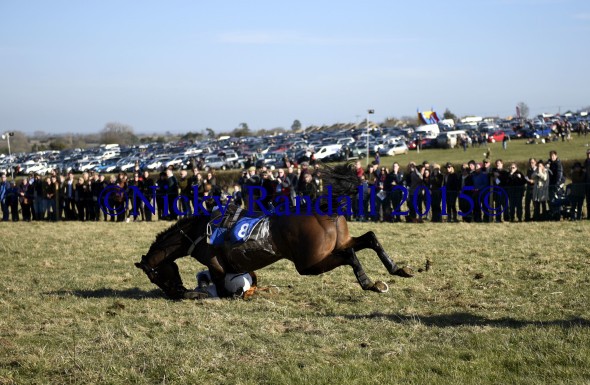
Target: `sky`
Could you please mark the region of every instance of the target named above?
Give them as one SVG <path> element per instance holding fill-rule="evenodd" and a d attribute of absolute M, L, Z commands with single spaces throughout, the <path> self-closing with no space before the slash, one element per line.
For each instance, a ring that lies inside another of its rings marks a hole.
<path fill-rule="evenodd" d="M 532 114 L 580 109 L 590 105 L 590 82 L 587 69 L 590 65 L 590 2 L 586 0 L 378 1 L 221 1 L 40 1 L 0 0 L 0 131 L 67 133 L 97 133 L 110 121 L 131 125 L 136 133 L 183 133 L 211 128 L 217 132 L 230 131 L 245 122 L 250 129 L 290 128 L 296 118 L 303 126 L 358 122 L 366 118 L 368 109 L 375 109 L 370 120 L 380 122 L 389 117 L 414 116 L 417 110 L 450 110 L 457 115 L 514 116 L 516 103 L 526 102 Z"/>

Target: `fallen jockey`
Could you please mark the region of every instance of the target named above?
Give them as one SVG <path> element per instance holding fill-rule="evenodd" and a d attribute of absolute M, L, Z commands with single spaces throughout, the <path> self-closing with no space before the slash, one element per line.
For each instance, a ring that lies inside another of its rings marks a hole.
<path fill-rule="evenodd" d="M 224 281 L 225 290 L 232 294 L 234 298 L 247 298 L 253 294 L 256 288 L 256 283 L 257 279 L 255 273 L 243 273 L 239 274 L 226 274 Z M 201 293 L 207 294 L 208 298 L 219 298 L 217 288 L 212 279 L 209 270 L 205 270 L 198 273 L 196 277 L 197 279 L 197 286 L 195 290 Z"/>

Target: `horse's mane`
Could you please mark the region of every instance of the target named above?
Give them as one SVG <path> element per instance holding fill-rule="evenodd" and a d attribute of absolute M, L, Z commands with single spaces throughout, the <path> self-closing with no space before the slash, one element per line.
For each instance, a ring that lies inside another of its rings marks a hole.
<path fill-rule="evenodd" d="M 324 193 L 327 193 L 327 187 L 330 186 L 332 195 L 332 210 L 336 211 L 340 205 L 340 204 L 337 198 L 344 196 L 350 196 L 357 195 L 360 182 L 358 177 L 357 177 L 354 164 L 350 163 L 342 163 L 334 166 L 323 164 L 321 170 L 323 182 Z M 327 202 L 322 202 L 321 205 L 322 210 L 325 210 L 327 206 Z"/>
<path fill-rule="evenodd" d="M 353 195 L 357 194 L 357 190 L 360 183 L 355 170 L 354 164 L 350 163 L 345 163 L 332 166 L 324 163 L 321 169 L 324 189 L 328 186 L 331 186 L 333 195 L 337 197 L 347 195 Z"/>

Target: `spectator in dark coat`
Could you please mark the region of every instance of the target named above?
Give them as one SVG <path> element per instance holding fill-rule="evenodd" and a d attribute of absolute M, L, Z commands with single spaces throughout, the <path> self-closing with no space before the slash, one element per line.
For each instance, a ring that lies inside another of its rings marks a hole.
<path fill-rule="evenodd" d="M 19 205 L 19 191 L 14 180 L 9 182 L 9 187 L 6 193 L 6 202 L 9 208 L 10 206 L 11 217 L 12 221 L 18 221 L 19 219 L 18 209 Z"/>
<path fill-rule="evenodd" d="M 21 206 L 21 210 L 22 216 L 24 221 L 31 221 L 33 212 L 32 210 L 33 194 L 33 186 L 29 183 L 29 179 L 25 177 L 22 181 L 19 187 L 18 191 L 19 201 Z"/>
<path fill-rule="evenodd" d="M 177 200 L 179 193 L 179 187 L 177 179 L 171 169 L 166 170 L 167 178 L 167 189 L 169 213 L 169 219 L 174 220 L 178 220 L 178 209 L 176 205 L 178 204 Z"/>
<path fill-rule="evenodd" d="M 509 221 L 509 210 L 508 203 L 509 199 L 507 190 L 509 187 L 509 172 L 504 168 L 502 159 L 495 160 L 495 167 L 492 171 L 491 181 L 491 185 L 499 188 L 494 190 L 493 193 L 494 209 L 492 213 L 496 218 L 496 222 L 502 222 L 502 217 L 505 221 Z"/>
<path fill-rule="evenodd" d="M 452 164 L 448 162 L 445 166 L 446 172 L 444 176 L 443 184 L 446 188 L 446 209 L 448 216 L 448 222 L 458 222 L 457 201 L 458 195 L 461 189 L 461 177 L 456 173 Z"/>
<path fill-rule="evenodd" d="M 432 214 L 432 222 L 442 222 L 442 193 L 441 189 L 444 183 L 444 177 L 441 172 L 441 168 L 439 164 L 434 164 L 432 172 L 429 183 L 429 187 L 431 196 L 432 208 L 431 206 Z"/>
<path fill-rule="evenodd" d="M 590 220 L 590 148 L 586 153 L 586 158 L 583 167 L 585 174 L 585 188 L 586 208 L 587 206 L 586 213 L 587 219 Z M 588 130 L 588 125 L 586 122 L 586 130 Z"/>
<path fill-rule="evenodd" d="M 7 177 L 5 173 L 2 173 L 0 183 L 0 204 L 2 212 L 2 221 L 9 221 L 9 205 L 7 201 L 7 194 L 10 187 L 8 180 L 7 182 Z"/>
<path fill-rule="evenodd" d="M 565 178 L 563 170 L 563 166 L 558 156 L 556 151 L 550 151 L 550 157 L 547 163 L 546 167 L 549 172 L 549 200 L 554 198 L 560 186 L 565 183 Z"/>
<path fill-rule="evenodd" d="M 401 210 L 401 202 L 403 198 L 404 191 L 403 190 L 403 184 L 404 176 L 398 163 L 394 161 L 391 171 L 388 173 L 384 183 L 384 191 L 388 194 L 384 203 L 387 214 L 386 220 L 394 222 L 400 222 L 401 218 L 400 214 Z"/>
<path fill-rule="evenodd" d="M 571 206 L 571 220 L 580 220 L 582 215 L 582 211 L 584 198 L 585 194 L 585 175 L 582 169 L 582 166 L 580 162 L 576 162 L 573 166 L 572 173 L 572 181 L 570 193 Z"/>
<path fill-rule="evenodd" d="M 516 218 L 518 218 L 518 222 L 522 222 L 523 210 L 522 203 L 526 181 L 525 176 L 518 169 L 516 163 L 511 163 L 508 175 L 506 190 L 507 190 L 509 201 L 509 209 L 510 211 L 509 218 L 511 222 L 515 222 Z"/>

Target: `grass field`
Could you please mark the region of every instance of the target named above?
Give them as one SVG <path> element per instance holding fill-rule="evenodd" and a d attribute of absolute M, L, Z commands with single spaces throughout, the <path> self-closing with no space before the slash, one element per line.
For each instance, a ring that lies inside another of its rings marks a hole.
<path fill-rule="evenodd" d="M 2 266 L 0 285 L 0 384 L 431 384 L 590 384 L 590 264 L 589 221 L 580 222 L 505 224 L 350 224 L 354 236 L 373 229 L 395 261 L 421 268 L 429 257 L 433 268 L 408 279 L 389 277 L 373 252 L 358 253 L 370 277 L 389 282 L 390 292 L 383 294 L 361 291 L 350 268 L 341 268 L 319 277 L 300 277 L 286 260 L 258 271 L 261 286 L 278 285 L 272 292 L 259 292 L 249 301 L 216 300 L 175 302 L 167 300 L 134 264 L 168 223 L 0 223 L 0 258 Z M 202 267 L 195 261 L 188 258 L 178 261 L 187 287 L 195 284 L 195 275 Z"/>
<path fill-rule="evenodd" d="M 420 162 L 427 160 L 432 163 L 436 163 L 443 164 L 449 161 L 455 164 L 465 163 L 472 159 L 478 162 L 482 161 L 487 148 L 491 149 L 491 154 L 490 158 L 492 162 L 496 159 L 503 159 L 505 165 L 509 162 L 515 161 L 524 166 L 528 159 L 532 157 L 545 160 L 549 159 L 549 151 L 553 150 L 557 151 L 561 160 L 569 164 L 572 160 L 584 161 L 586 157 L 585 154 L 590 145 L 590 136 L 578 136 L 574 133 L 571 141 L 564 142 L 560 141 L 547 143 L 531 144 L 526 144 L 526 140 L 522 139 L 514 140 L 508 142 L 506 151 L 502 149 L 502 143 L 489 143 L 483 147 L 470 147 L 464 152 L 463 148 L 447 149 L 431 149 L 423 150 L 418 153 L 415 151 L 411 151 L 406 155 L 398 155 L 394 157 L 383 158 L 386 162 L 387 167 L 393 161 L 397 161 L 403 166 L 407 165 L 410 161 Z"/>

